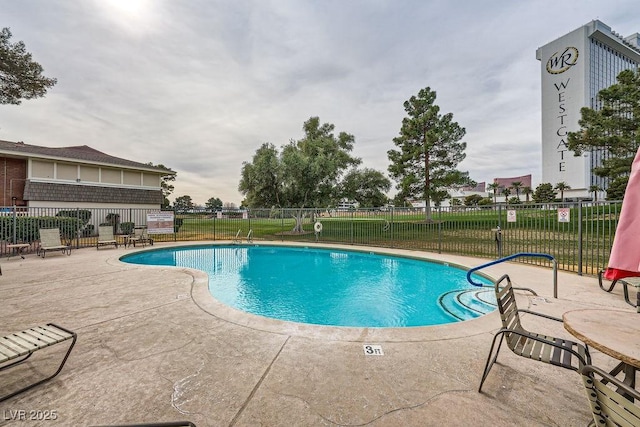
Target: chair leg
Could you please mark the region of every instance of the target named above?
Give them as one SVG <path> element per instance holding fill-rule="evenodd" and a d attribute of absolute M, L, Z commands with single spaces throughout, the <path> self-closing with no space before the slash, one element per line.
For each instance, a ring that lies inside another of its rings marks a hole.
<path fill-rule="evenodd" d="M 496 361 L 504 338 L 504 332 L 501 331 L 496 334 L 493 339 L 489 354 L 487 360 L 483 373 L 483 375 L 477 392 L 481 392 L 482 386 L 488 375 L 493 365 Z M 498 336 L 500 336 L 500 340 L 497 347 L 495 355 L 492 359 L 493 350 Z"/>
<path fill-rule="evenodd" d="M 0 403 L 16 395 L 31 389 L 39 385 L 52 379 L 60 373 L 66 362 L 76 342 L 77 336 L 74 332 L 71 344 L 68 349 L 61 363 L 56 371 L 52 375 L 18 390 L 0 398 Z M 24 360 L 20 361 L 23 362 Z"/>
<path fill-rule="evenodd" d="M 612 282 L 609 288 L 607 289 L 606 290 L 603 284 L 603 278 L 604 270 L 599 270 L 598 275 L 598 277 L 599 287 L 603 290 L 607 292 L 611 292 L 614 288 L 617 283 L 617 280 L 612 281 Z"/>

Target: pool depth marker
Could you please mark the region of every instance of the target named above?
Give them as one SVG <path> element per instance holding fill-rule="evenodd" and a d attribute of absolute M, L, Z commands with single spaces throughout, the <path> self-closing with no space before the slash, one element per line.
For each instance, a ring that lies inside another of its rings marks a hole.
<path fill-rule="evenodd" d="M 381 345 L 366 344 L 364 345 L 363 346 L 364 352 L 366 356 L 383 356 L 384 354 Z"/>

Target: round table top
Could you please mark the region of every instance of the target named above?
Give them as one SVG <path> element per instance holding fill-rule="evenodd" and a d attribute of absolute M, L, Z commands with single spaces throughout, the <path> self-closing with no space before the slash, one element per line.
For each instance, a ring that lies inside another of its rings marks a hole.
<path fill-rule="evenodd" d="M 630 365 L 640 368 L 640 316 L 637 312 L 609 309 L 582 309 L 567 312 L 563 314 L 563 321 L 565 329 L 574 336 L 586 344 L 610 356 Z"/>

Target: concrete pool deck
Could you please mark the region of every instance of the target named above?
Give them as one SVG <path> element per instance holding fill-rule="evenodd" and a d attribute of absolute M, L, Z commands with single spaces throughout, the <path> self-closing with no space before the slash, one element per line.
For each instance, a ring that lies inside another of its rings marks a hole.
<path fill-rule="evenodd" d="M 118 257 L 141 249 L 110 248 L 73 250 L 70 256 L 52 252 L 42 259 L 33 254 L 1 260 L 0 293 L 0 336 L 52 321 L 78 333 L 77 343 L 63 370 L 54 380 L 0 403 L 0 425 L 90 426 L 188 420 L 199 426 L 427 426 L 431 425 L 520 426 L 585 426 L 590 420 L 589 406 L 579 374 L 516 356 L 505 345 L 480 394 L 477 389 L 494 333 L 501 327 L 497 312 L 474 320 L 440 326 L 396 329 L 340 328 L 288 323 L 246 314 L 219 304 L 208 294 L 206 274 L 185 268 L 136 266 L 120 262 Z M 518 306 L 560 317 L 566 311 L 583 308 L 610 308 L 635 311 L 624 302 L 620 286 L 610 295 L 599 289 L 596 278 L 558 272 L 558 299 L 553 298 L 552 270 L 515 263 L 505 263 L 482 270 L 496 279 L 507 272 L 516 285 L 536 289 L 539 298 L 518 294 Z M 55 366 L 66 349 L 66 344 L 37 352 L 28 363 L 0 373 L 0 394 L 6 394 L 9 388 Z M 371 251 L 427 258 L 472 267 L 489 260 L 415 251 L 366 248 Z M 572 338 L 559 323 L 524 314 L 523 325 L 533 331 Z M 593 364 L 611 369 L 617 361 L 593 350 Z M 385 355 L 365 356 L 364 344 L 380 344 Z M 41 417 L 55 413 L 55 420 L 29 420 L 30 416 Z M 153 248 L 174 246 L 157 243 Z"/>

